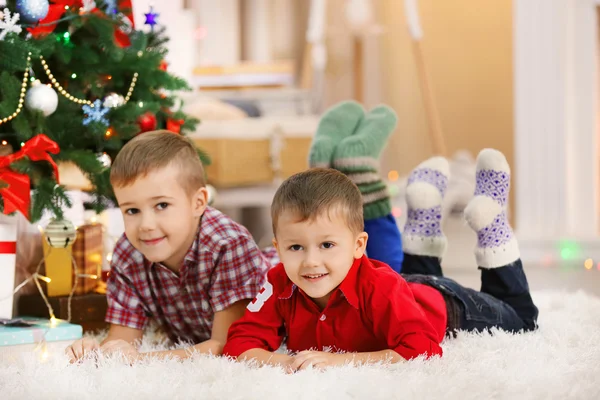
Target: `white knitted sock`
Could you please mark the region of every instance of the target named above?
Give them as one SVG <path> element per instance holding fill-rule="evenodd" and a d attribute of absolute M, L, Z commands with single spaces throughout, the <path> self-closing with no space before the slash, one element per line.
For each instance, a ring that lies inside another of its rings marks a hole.
<path fill-rule="evenodd" d="M 411 173 L 408 180 L 406 195 L 408 209 L 407 218 L 402 237 L 404 251 L 409 254 L 426 256 L 441 257 L 446 250 L 447 240 L 441 229 L 442 219 L 442 200 L 448 185 L 449 173 L 448 161 L 442 157 L 433 157 L 419 164 Z"/>

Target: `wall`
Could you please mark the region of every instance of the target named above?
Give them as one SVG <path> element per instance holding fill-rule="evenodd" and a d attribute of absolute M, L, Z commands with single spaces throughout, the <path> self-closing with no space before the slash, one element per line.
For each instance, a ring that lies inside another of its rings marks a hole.
<path fill-rule="evenodd" d="M 504 152 L 511 165 L 513 160 L 513 97 L 512 48 L 512 2 L 507 0 L 455 0 L 449 1 L 419 0 L 419 13 L 424 34 L 423 45 L 424 56 L 430 72 L 449 154 L 464 148 L 475 154 L 484 147 L 494 147 Z M 388 166 L 405 173 L 424 158 L 432 155 L 432 151 L 412 49 L 406 23 L 403 1 L 389 0 L 375 1 L 379 17 L 386 30 L 380 39 L 384 98 L 398 113 L 400 121 L 398 130 L 391 140 L 386 156 Z"/>

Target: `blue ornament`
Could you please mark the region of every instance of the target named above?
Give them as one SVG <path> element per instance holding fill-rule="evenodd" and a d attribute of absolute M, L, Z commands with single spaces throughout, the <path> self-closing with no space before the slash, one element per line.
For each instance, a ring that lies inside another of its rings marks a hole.
<path fill-rule="evenodd" d="M 113 15 L 117 13 L 118 10 L 117 5 L 117 0 L 105 0 L 106 9 L 106 13 L 109 14 Z"/>
<path fill-rule="evenodd" d="M 16 7 L 21 19 L 26 22 L 31 24 L 36 23 L 43 19 L 47 16 L 49 9 L 49 0 L 17 0 Z"/>
<path fill-rule="evenodd" d="M 87 126 L 92 122 L 99 122 L 107 126 L 109 125 L 109 121 L 106 117 L 106 115 L 111 109 L 104 107 L 101 100 L 97 99 L 93 104 L 93 106 L 88 105 L 84 105 L 82 108 L 86 116 L 83 121 L 83 124 Z"/>
<path fill-rule="evenodd" d="M 149 25 L 152 30 L 157 23 L 156 19 L 158 18 L 160 14 L 153 11 L 153 7 L 151 6 L 149 12 L 144 14 L 146 19 L 145 20 L 144 24 Z"/>

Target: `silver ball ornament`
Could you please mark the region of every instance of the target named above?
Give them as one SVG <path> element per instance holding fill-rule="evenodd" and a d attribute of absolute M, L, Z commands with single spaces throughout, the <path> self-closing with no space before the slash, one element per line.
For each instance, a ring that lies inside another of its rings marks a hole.
<path fill-rule="evenodd" d="M 28 23 L 36 23 L 46 17 L 48 13 L 49 9 L 49 0 L 17 0 L 16 7 L 20 15 L 20 19 Z"/>
<path fill-rule="evenodd" d="M 123 96 L 119 94 L 113 92 L 108 95 L 104 98 L 103 105 L 106 108 L 114 108 L 119 107 L 125 104 L 125 100 Z"/>
<path fill-rule="evenodd" d="M 111 158 L 110 157 L 107 153 L 98 153 L 97 155 L 97 159 L 105 168 L 109 168 L 111 166 L 112 162 Z"/>
<path fill-rule="evenodd" d="M 75 226 L 69 220 L 64 220 L 52 219 L 45 228 L 45 236 L 49 245 L 54 248 L 66 248 L 75 241 L 77 235 Z"/>
<path fill-rule="evenodd" d="M 25 105 L 29 110 L 36 111 L 41 111 L 45 116 L 49 116 L 56 111 L 58 104 L 58 95 L 50 86 L 41 84 L 39 80 L 37 80 L 32 83 L 32 87 L 27 92 L 25 98 Z"/>

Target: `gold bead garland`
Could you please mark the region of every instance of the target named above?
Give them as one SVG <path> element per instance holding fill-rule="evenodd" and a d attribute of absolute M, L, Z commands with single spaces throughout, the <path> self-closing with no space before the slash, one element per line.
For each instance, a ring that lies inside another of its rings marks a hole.
<path fill-rule="evenodd" d="M 92 107 L 95 107 L 92 101 L 77 98 L 66 91 L 58 82 L 50 70 L 44 58 L 40 54 L 40 59 L 43 67 L 52 84 L 58 91 L 62 95 L 69 100 L 79 104 L 86 104 Z M 23 77 L 20 95 L 17 108 L 11 115 L 0 119 L 0 125 L 10 121 L 16 117 L 22 110 L 27 89 L 27 82 L 29 75 L 29 71 L 31 60 L 31 53 L 29 53 L 27 58 L 26 67 Z M 139 73 L 135 72 L 126 96 L 124 99 L 125 105 L 130 99 L 137 82 L 138 74 Z"/>
<path fill-rule="evenodd" d="M 22 109 L 26 92 L 27 85 L 27 81 L 29 74 L 29 70 L 31 58 L 31 53 L 29 53 L 27 59 L 26 67 L 23 78 L 21 87 L 21 91 L 17 108 L 15 112 L 9 116 L 4 118 L 0 119 L 0 125 L 10 121 L 16 117 L 20 113 Z"/>
<path fill-rule="evenodd" d="M 62 95 L 69 100 L 79 104 L 86 104 L 91 107 L 95 107 L 92 101 L 77 98 L 66 91 L 60 84 L 53 75 L 44 58 L 40 55 L 41 62 L 44 69 L 48 77 L 54 86 L 59 92 Z M 132 81 L 128 90 L 127 96 L 125 98 L 125 104 L 129 101 L 135 87 L 137 81 L 138 73 L 136 72 L 133 76 Z"/>
<path fill-rule="evenodd" d="M 93 103 L 91 101 L 77 98 L 68 93 L 60 84 L 53 75 L 48 66 L 44 58 L 40 54 L 40 59 L 43 67 L 48 77 L 53 85 L 58 91 L 58 92 L 69 100 L 79 104 L 85 104 L 89 105 L 93 107 Z"/>

